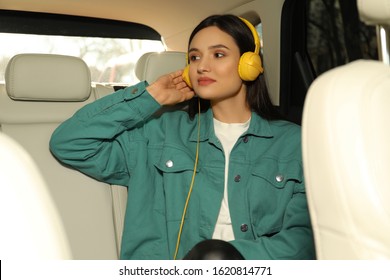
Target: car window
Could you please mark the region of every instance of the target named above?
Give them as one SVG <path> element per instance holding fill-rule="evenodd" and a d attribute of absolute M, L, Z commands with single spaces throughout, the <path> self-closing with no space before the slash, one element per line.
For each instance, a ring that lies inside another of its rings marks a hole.
<path fill-rule="evenodd" d="M 375 27 L 366 25 L 360 21 L 356 0 L 345 1 L 337 0 L 285 0 L 283 5 L 281 25 L 281 40 L 280 89 L 279 110 L 287 120 L 301 124 L 303 108 L 307 92 L 313 80 L 323 73 L 331 69 L 359 59 L 378 59 L 376 32 Z"/>
<path fill-rule="evenodd" d="M 376 32 L 375 27 L 366 25 L 360 21 L 356 1 L 324 0 L 312 0 L 307 2 L 307 49 L 317 76 L 318 75 L 330 69 L 358 59 L 378 59 Z"/>
<path fill-rule="evenodd" d="M 164 46 L 162 42 L 158 40 L 132 39 L 124 39 L 68 36 L 37 35 L 23 34 L 0 33 L 0 40 L 2 43 L 0 50 L 0 81 L 4 81 L 5 69 L 10 58 L 15 55 L 21 53 L 41 53 L 69 55 L 79 57 L 85 61 L 90 69 L 93 82 L 108 83 L 122 83 L 131 84 L 138 81 L 134 73 L 134 67 L 136 62 L 141 55 L 146 52 L 155 51 L 159 52 L 164 50 Z"/>

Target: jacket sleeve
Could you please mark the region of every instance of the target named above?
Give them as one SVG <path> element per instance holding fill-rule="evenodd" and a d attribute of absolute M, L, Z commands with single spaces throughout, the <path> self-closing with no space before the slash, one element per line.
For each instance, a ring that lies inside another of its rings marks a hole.
<path fill-rule="evenodd" d="M 262 236 L 255 240 L 235 240 L 231 242 L 243 255 L 247 259 L 277 259 L 281 260 L 286 259 L 291 259 L 295 260 L 304 259 L 315 259 L 315 252 L 314 243 L 311 225 L 303 183 L 297 183 L 296 185 L 294 194 L 288 204 L 284 215 L 283 226 L 279 232 L 271 236 Z"/>
<path fill-rule="evenodd" d="M 124 164 L 125 159 L 121 137 L 126 138 L 122 134 L 128 130 L 136 130 L 144 124 L 145 122 L 160 106 L 146 90 L 147 82 L 142 82 L 136 85 L 116 92 L 85 106 L 75 113 L 72 117 L 61 124 L 54 132 L 50 141 L 50 147 L 51 151 L 56 158 L 63 163 L 99 180 L 109 183 L 123 185 L 127 185 L 130 175 L 128 169 L 130 163 Z M 130 134 L 125 136 L 128 138 L 135 137 Z"/>

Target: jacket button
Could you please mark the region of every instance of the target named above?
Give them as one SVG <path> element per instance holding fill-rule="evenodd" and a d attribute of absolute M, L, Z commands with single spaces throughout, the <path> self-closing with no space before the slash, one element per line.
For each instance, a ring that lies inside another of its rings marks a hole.
<path fill-rule="evenodd" d="M 281 182 L 284 180 L 284 176 L 279 174 L 280 175 L 278 175 L 275 177 L 276 181 L 280 183 Z"/>
<path fill-rule="evenodd" d="M 244 143 L 247 143 L 249 140 L 248 136 L 245 136 L 243 140 Z"/>
<path fill-rule="evenodd" d="M 247 232 L 248 230 L 248 225 L 247 224 L 243 224 L 240 226 L 240 230 L 243 232 Z"/>
<path fill-rule="evenodd" d="M 165 163 L 166 167 L 170 168 L 173 167 L 173 161 L 171 160 L 169 160 Z"/>
<path fill-rule="evenodd" d="M 236 175 L 234 178 L 235 183 L 236 182 L 240 182 L 241 178 L 241 176 L 240 175 Z"/>

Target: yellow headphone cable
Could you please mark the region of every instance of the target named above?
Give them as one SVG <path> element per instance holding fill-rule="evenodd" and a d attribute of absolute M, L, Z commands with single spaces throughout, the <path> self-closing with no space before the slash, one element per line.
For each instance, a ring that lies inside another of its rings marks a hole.
<path fill-rule="evenodd" d="M 199 155 L 200 137 L 200 98 L 198 98 L 198 126 L 197 139 L 196 152 L 194 168 L 192 177 L 190 185 L 185 204 L 182 215 L 178 234 L 177 239 L 175 251 L 173 259 L 176 260 L 178 252 L 180 245 L 181 236 L 184 224 L 184 222 L 188 206 L 192 191 L 195 180 L 195 178 L 198 162 Z"/>

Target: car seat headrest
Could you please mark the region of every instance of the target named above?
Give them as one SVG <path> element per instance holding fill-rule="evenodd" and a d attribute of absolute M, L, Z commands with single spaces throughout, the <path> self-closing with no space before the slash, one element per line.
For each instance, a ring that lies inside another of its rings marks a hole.
<path fill-rule="evenodd" d="M 357 2 L 360 18 L 364 22 L 369 25 L 390 25 L 390 0 L 359 0 Z"/>
<path fill-rule="evenodd" d="M 136 64 L 135 69 L 135 73 L 137 77 L 140 81 L 146 80 L 148 83 L 152 83 L 160 76 L 177 70 L 182 69 L 186 66 L 186 52 L 181 52 L 168 51 L 160 53 L 152 52 L 146 53 L 140 57 Z"/>
<path fill-rule="evenodd" d="M 5 76 L 6 89 L 9 97 L 15 100 L 36 101 L 84 101 L 91 95 L 91 77 L 89 68 L 83 60 L 79 58 L 70 56 L 46 54 L 19 54 L 11 58 L 7 66 Z"/>

